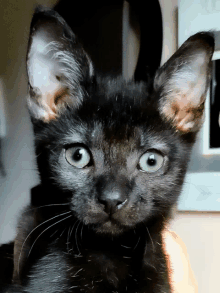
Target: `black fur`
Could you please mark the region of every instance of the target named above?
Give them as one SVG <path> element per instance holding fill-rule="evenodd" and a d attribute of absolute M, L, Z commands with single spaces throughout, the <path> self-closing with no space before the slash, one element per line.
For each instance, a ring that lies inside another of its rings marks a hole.
<path fill-rule="evenodd" d="M 162 246 L 162 232 L 181 191 L 192 146 L 201 122 L 204 101 L 210 79 L 211 59 L 215 41 L 210 33 L 200 33 L 190 38 L 158 72 L 154 80 L 141 83 L 125 82 L 120 78 L 114 79 L 97 77 L 90 60 L 73 33 L 58 14 L 50 10 L 38 10 L 33 18 L 27 59 L 30 90 L 29 108 L 34 128 L 37 160 L 41 182 L 37 199 L 22 215 L 18 224 L 18 232 L 15 242 L 13 286 L 8 288 L 5 292 L 51 292 L 92 292 L 96 293 L 127 292 L 167 293 L 171 292 L 165 258 Z M 76 167 L 73 163 L 75 152 L 69 158 L 67 153 L 73 151 L 76 146 L 83 149 L 89 159 L 84 167 Z M 65 54 L 72 57 L 73 70 L 63 57 Z M 142 159 L 150 153 L 158 161 Z M 161 159 L 161 164 L 157 170 L 153 168 Z M 41 69 L 36 72 L 34 68 L 39 65 Z M 59 43 L 54 46 L 53 40 Z M 45 71 L 45 79 L 41 78 Z"/>

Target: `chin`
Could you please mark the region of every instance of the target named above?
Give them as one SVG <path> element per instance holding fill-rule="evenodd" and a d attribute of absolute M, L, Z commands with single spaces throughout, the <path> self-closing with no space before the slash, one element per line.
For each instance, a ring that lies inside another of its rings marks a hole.
<path fill-rule="evenodd" d="M 100 234 L 105 234 L 113 236 L 115 236 L 123 234 L 123 233 L 133 229 L 134 227 L 127 226 L 123 226 L 118 223 L 114 222 L 111 220 L 109 220 L 105 221 L 105 222 L 93 227 L 94 231 Z"/>

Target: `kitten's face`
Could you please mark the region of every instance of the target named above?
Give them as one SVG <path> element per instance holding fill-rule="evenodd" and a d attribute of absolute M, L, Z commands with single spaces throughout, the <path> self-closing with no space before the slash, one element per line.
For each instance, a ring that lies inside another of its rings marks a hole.
<path fill-rule="evenodd" d="M 210 62 L 213 49 L 213 38 L 207 34 L 199 34 L 189 39 L 165 65 L 158 72 L 153 85 L 126 83 L 120 80 L 102 80 L 96 78 L 91 62 L 76 40 L 74 35 L 60 17 L 52 11 L 41 11 L 35 14 L 32 25 L 28 56 L 28 69 L 30 89 L 29 107 L 35 128 L 37 152 L 39 167 L 43 181 L 51 180 L 56 185 L 62 198 L 64 192 L 69 195 L 63 201 L 68 201 L 73 214 L 84 223 L 93 227 L 97 232 L 115 234 L 121 233 L 158 216 L 167 216 L 172 206 L 177 200 L 183 181 L 192 144 L 201 122 L 204 100 L 210 77 Z"/>
<path fill-rule="evenodd" d="M 121 98 L 121 92 L 116 91 L 108 97 L 103 96 L 101 105 L 89 98 L 77 111 L 71 111 L 60 116 L 59 120 L 50 124 L 57 128 L 55 136 L 49 134 L 54 132 L 53 128 L 49 127 L 46 136 L 51 136 L 50 141 L 54 141 L 48 149 L 52 150 L 49 156 L 49 164 L 52 171 L 51 175 L 61 188 L 72 192 L 71 203 L 71 209 L 77 217 L 86 224 L 92 224 L 97 231 L 108 233 L 118 233 L 144 222 L 151 217 L 168 211 L 177 199 L 185 172 L 190 151 L 190 146 L 183 142 L 173 129 L 160 118 L 159 112 L 146 102 L 149 97 L 145 89 L 141 94 L 133 85 L 128 86 L 126 92 L 130 94 L 129 86 L 133 91 L 132 95 Z M 100 99 L 96 92 L 95 96 Z M 134 103 L 136 98 L 138 102 Z"/>

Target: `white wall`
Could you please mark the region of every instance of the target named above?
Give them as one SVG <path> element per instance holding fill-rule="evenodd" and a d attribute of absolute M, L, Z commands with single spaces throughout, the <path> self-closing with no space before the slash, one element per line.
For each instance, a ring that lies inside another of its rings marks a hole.
<path fill-rule="evenodd" d="M 159 0 L 160 6 L 161 6 L 163 21 L 163 47 L 161 65 L 169 59 L 176 50 L 178 45 L 178 0 Z"/>
<path fill-rule="evenodd" d="M 25 97 L 27 93 L 27 87 L 25 61 L 30 22 L 34 8 L 37 3 L 47 5 L 57 2 L 53 0 L 8 0 L 6 1 L 1 1 L 0 10 L 0 34 L 1 38 L 0 55 L 0 77 L 4 84 L 4 93 L 7 130 L 6 136 L 3 141 L 3 160 L 7 174 L 6 177 L 0 177 L 0 243 L 10 241 L 14 236 L 14 226 L 16 222 L 16 216 L 21 208 L 29 202 L 30 194 L 30 188 L 36 185 L 38 181 L 34 159 L 33 148 L 33 138 L 31 126 L 25 102 Z"/>
<path fill-rule="evenodd" d="M 198 293 L 215 293 L 219 292 L 219 272 L 220 250 L 219 251 L 220 243 L 220 213 L 192 212 L 178 212 L 171 224 L 170 228 L 178 234 L 182 239 L 186 245 L 191 265 L 198 283 Z"/>

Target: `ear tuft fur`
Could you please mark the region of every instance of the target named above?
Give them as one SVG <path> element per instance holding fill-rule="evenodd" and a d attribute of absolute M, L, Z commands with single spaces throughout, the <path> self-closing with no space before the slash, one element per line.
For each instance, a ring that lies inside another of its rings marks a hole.
<path fill-rule="evenodd" d="M 159 109 L 163 118 L 171 122 L 178 132 L 179 131 L 185 133 L 198 131 L 202 122 L 204 104 L 211 77 L 211 69 L 212 65 L 211 60 L 214 49 L 214 39 L 212 33 L 206 33 L 202 32 L 190 37 L 164 65 L 163 67 L 158 70 L 154 83 L 154 87 L 159 96 Z"/>
<path fill-rule="evenodd" d="M 81 46 L 78 42 L 76 37 L 64 20 L 55 11 L 38 7 L 32 19 L 27 58 L 27 67 L 30 90 L 30 96 L 28 99 L 28 104 L 31 114 L 37 119 L 41 119 L 46 122 L 56 118 L 65 108 L 67 104 L 76 107 L 81 103 L 84 95 L 83 81 L 89 78 L 93 75 L 93 67 L 89 58 Z"/>

